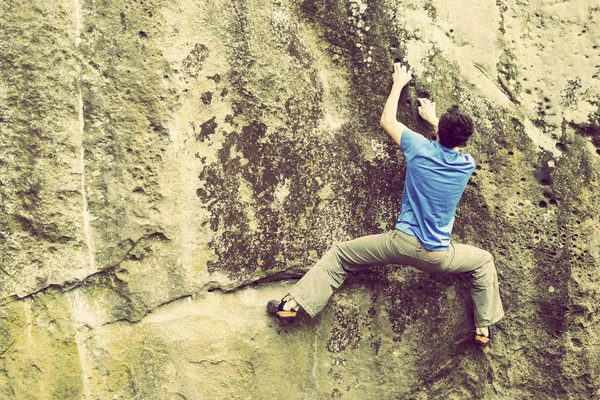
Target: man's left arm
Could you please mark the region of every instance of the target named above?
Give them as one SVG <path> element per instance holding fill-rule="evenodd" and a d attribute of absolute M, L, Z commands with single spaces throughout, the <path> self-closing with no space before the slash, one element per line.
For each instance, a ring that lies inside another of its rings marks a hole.
<path fill-rule="evenodd" d="M 400 62 L 394 62 L 393 85 L 384 107 L 380 121 L 380 125 L 399 146 L 402 134 L 402 133 L 407 127 L 402 123 L 397 120 L 397 113 L 398 103 L 402 90 L 410 80 L 412 77 L 412 73 L 408 70 L 406 66 L 401 65 Z"/>

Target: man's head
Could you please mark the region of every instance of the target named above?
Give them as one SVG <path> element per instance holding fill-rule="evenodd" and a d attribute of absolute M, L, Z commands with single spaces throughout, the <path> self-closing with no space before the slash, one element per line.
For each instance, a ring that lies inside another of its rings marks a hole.
<path fill-rule="evenodd" d="M 464 146 L 473 133 L 473 124 L 470 117 L 460 111 L 456 104 L 449 109 L 439 118 L 438 129 L 439 143 L 444 147 L 452 149 L 452 148 Z"/>

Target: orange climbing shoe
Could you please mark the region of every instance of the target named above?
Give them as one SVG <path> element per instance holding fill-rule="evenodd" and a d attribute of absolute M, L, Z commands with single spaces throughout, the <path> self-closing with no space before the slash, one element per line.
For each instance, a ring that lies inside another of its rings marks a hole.
<path fill-rule="evenodd" d="M 293 310 L 284 310 L 284 306 L 285 302 L 277 300 L 270 300 L 267 304 L 267 309 L 268 313 L 274 315 L 279 319 L 285 321 L 289 323 L 293 323 L 297 315 L 297 311 Z"/>
<path fill-rule="evenodd" d="M 480 347 L 484 347 L 488 346 L 491 342 L 491 328 L 488 327 L 488 335 L 481 334 L 476 332 L 474 334 L 474 341 L 476 345 Z"/>

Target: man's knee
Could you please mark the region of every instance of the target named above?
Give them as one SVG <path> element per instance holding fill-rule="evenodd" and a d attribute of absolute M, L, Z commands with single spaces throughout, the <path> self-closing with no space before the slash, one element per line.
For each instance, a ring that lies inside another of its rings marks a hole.
<path fill-rule="evenodd" d="M 487 251 L 483 251 L 479 266 L 474 272 L 474 284 L 479 287 L 486 287 L 493 284 L 496 279 L 496 270 L 493 257 L 491 253 Z"/>
<path fill-rule="evenodd" d="M 341 254 L 341 249 L 339 245 L 340 244 L 333 244 L 325 254 L 323 257 L 323 261 L 325 261 L 325 265 L 331 266 L 340 265 L 342 261 L 340 256 Z"/>
<path fill-rule="evenodd" d="M 343 268 L 342 261 L 340 258 L 340 248 L 338 244 L 334 244 L 324 255 L 318 263 L 312 268 L 319 268 L 330 277 L 332 286 L 339 287 L 344 281 L 347 277 L 346 270 Z"/>
<path fill-rule="evenodd" d="M 490 264 L 493 268 L 493 256 L 490 252 L 486 251 L 483 251 L 482 264 L 486 266 Z"/>

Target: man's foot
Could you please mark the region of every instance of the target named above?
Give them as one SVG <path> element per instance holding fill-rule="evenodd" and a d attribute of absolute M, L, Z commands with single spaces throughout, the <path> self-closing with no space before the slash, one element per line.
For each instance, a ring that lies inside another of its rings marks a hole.
<path fill-rule="evenodd" d="M 296 317 L 299 306 L 297 304 L 290 296 L 286 296 L 285 298 L 280 301 L 278 300 L 270 300 L 267 304 L 267 312 L 275 316 L 279 319 L 285 321 L 289 323 L 293 323 Z"/>
<path fill-rule="evenodd" d="M 481 347 L 485 347 L 489 345 L 491 342 L 491 329 L 488 327 L 477 327 L 474 336 L 474 340 L 476 345 Z"/>

